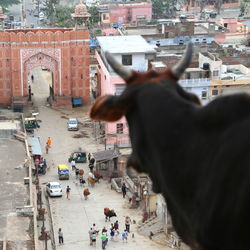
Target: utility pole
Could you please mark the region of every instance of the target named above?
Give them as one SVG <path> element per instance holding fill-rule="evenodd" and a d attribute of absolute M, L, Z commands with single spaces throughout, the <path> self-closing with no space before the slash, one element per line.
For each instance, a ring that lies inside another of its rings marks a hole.
<path fill-rule="evenodd" d="M 21 24 L 22 28 L 25 28 L 26 26 L 26 19 L 25 4 L 25 0 L 21 0 L 20 2 L 21 10 Z"/>

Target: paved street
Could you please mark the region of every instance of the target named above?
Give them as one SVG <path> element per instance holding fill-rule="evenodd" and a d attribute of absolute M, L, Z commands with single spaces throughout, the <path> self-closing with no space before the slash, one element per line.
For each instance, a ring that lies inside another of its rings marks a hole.
<path fill-rule="evenodd" d="M 55 198 L 49 199 L 51 206 L 53 224 L 57 246 L 60 249 L 92 249 L 95 247 L 89 246 L 89 238 L 88 231 L 94 222 L 100 230 L 105 226 L 109 228 L 111 222 L 118 220 L 120 224 L 120 232 L 125 229 L 124 222 L 125 216 L 128 215 L 134 220 L 138 222 L 141 218 L 141 211 L 128 209 L 128 200 L 121 197 L 121 195 L 112 190 L 108 182 L 101 180 L 99 184 L 97 183 L 95 187 L 89 188 L 91 193 L 88 200 L 83 200 L 82 189 L 76 180 L 73 172 L 71 171 L 70 180 L 66 181 L 60 181 L 63 187 L 64 194 L 62 198 Z M 88 109 L 83 107 L 70 110 L 63 109 L 61 110 L 54 110 L 45 105 L 46 96 L 48 85 L 46 82 L 51 77 L 47 71 L 35 70 L 33 73 L 35 77 L 35 81 L 31 86 L 34 93 L 35 102 L 39 109 L 40 113 L 38 119 L 42 120 L 41 126 L 37 133 L 41 139 L 41 144 L 44 150 L 46 140 L 49 135 L 52 139 L 52 147 L 49 151 L 49 155 L 44 155 L 50 168 L 45 176 L 41 176 L 40 179 L 44 188 L 46 182 L 51 181 L 58 181 L 57 169 L 56 167 L 59 163 L 68 164 L 67 160 L 71 152 L 80 148 L 89 152 L 94 152 L 98 150 L 104 150 L 104 146 L 95 143 L 91 136 L 91 129 L 86 122 L 88 119 L 87 113 Z M 109 241 L 107 249 L 151 249 L 169 249 L 165 246 L 161 246 L 142 236 L 136 234 L 136 225 L 132 225 L 132 231 L 136 237 L 133 238 L 129 235 L 128 243 L 123 243 L 120 236 L 116 241 Z M 66 121 L 68 117 L 77 117 L 81 123 L 80 128 L 78 132 L 67 131 Z M 118 216 L 117 218 L 112 217 L 110 222 L 105 222 L 103 211 L 104 207 L 114 208 Z M 65 244 L 61 246 L 58 245 L 58 239 L 57 234 L 58 228 L 62 228 L 64 235 Z M 65 189 L 68 184 L 71 188 L 71 199 L 67 200 L 65 194 Z M 87 164 L 78 164 L 78 167 L 83 168 L 86 174 L 88 174 L 88 169 Z M 101 249 L 100 233 L 97 239 L 97 244 L 96 249 Z M 83 138 L 72 138 L 76 134 Z"/>
<path fill-rule="evenodd" d="M 28 10 L 35 10 L 35 0 L 22 0 L 24 1 L 24 5 L 26 14 L 26 23 L 29 25 L 34 24 L 34 28 L 36 28 L 40 26 L 39 19 L 38 17 L 34 17 L 34 14 L 30 15 Z M 11 6 L 8 8 L 10 12 L 9 14 L 14 16 L 16 22 L 21 21 L 21 5 L 19 4 Z"/>

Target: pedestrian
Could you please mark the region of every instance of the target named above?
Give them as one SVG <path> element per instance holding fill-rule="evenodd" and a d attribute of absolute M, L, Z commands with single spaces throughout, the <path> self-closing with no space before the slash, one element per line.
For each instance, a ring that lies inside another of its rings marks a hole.
<path fill-rule="evenodd" d="M 76 167 L 75 173 L 76 179 L 78 179 L 79 171 L 78 167 L 77 169 Z"/>
<path fill-rule="evenodd" d="M 34 82 L 34 77 L 32 73 L 31 78 L 32 82 Z"/>
<path fill-rule="evenodd" d="M 76 163 L 74 159 L 72 159 L 71 164 L 70 162 L 72 170 L 75 170 L 76 168 Z"/>
<path fill-rule="evenodd" d="M 105 249 L 106 245 L 107 245 L 108 241 L 107 233 L 103 232 L 101 236 L 102 244 L 102 249 Z"/>
<path fill-rule="evenodd" d="M 46 154 L 48 154 L 49 148 L 49 146 L 47 142 L 45 148 Z"/>
<path fill-rule="evenodd" d="M 59 228 L 58 233 L 59 240 L 59 244 L 63 244 L 64 242 L 63 233 L 61 228 Z"/>
<path fill-rule="evenodd" d="M 98 233 L 99 231 L 98 229 L 97 231 L 96 224 L 94 222 L 92 228 L 95 233 Z"/>
<path fill-rule="evenodd" d="M 126 241 L 127 243 L 128 237 L 128 232 L 126 230 L 126 228 L 122 234 L 122 238 L 123 242 Z"/>
<path fill-rule="evenodd" d="M 115 240 L 115 241 L 119 241 L 119 231 L 118 230 L 114 230 Z"/>
<path fill-rule="evenodd" d="M 48 137 L 47 142 L 48 146 L 51 147 L 52 141 L 50 137 Z"/>
<path fill-rule="evenodd" d="M 96 246 L 96 239 L 97 235 L 96 232 L 93 232 L 91 236 L 92 241 L 92 245 L 95 246 Z"/>
<path fill-rule="evenodd" d="M 88 233 L 89 233 L 90 245 L 94 245 L 92 243 L 92 236 L 93 232 L 94 232 L 92 227 L 91 227 Z"/>
<path fill-rule="evenodd" d="M 105 233 L 107 233 L 107 230 L 105 226 L 104 226 L 102 230 L 102 234 Z"/>
<path fill-rule="evenodd" d="M 69 201 L 70 199 L 70 193 L 71 189 L 68 185 L 67 187 L 66 190 L 66 196 Z"/>
<path fill-rule="evenodd" d="M 116 222 L 114 224 L 114 229 L 117 230 L 119 229 L 118 219 L 117 221 L 116 219 Z"/>
<path fill-rule="evenodd" d="M 46 169 L 47 167 L 47 163 L 45 157 L 43 160 L 43 164 L 45 167 Z"/>
<path fill-rule="evenodd" d="M 125 222 L 126 232 L 129 233 L 130 233 L 130 228 L 131 220 L 129 216 L 126 216 L 125 218 Z"/>
<path fill-rule="evenodd" d="M 91 156 L 90 152 L 89 154 L 88 152 L 88 160 L 90 163 Z"/>
<path fill-rule="evenodd" d="M 112 241 L 114 239 L 115 231 L 115 230 L 112 226 L 110 229 L 110 235 Z"/>
<path fill-rule="evenodd" d="M 121 189 L 122 190 L 123 198 L 125 198 L 127 189 L 125 182 L 123 182 Z"/>

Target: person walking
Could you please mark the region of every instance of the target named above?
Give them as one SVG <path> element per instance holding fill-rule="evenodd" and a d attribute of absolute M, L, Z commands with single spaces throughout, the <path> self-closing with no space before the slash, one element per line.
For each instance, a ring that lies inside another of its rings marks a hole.
<path fill-rule="evenodd" d="M 96 239 L 97 235 L 95 231 L 94 231 L 91 236 L 92 241 L 92 245 L 95 246 L 96 246 Z"/>
<path fill-rule="evenodd" d="M 90 162 L 91 156 L 90 152 L 89 154 L 88 152 L 88 162 Z"/>
<path fill-rule="evenodd" d="M 123 198 L 125 198 L 127 189 L 125 182 L 123 182 L 121 189 L 122 190 Z"/>
<path fill-rule="evenodd" d="M 33 84 L 34 81 L 34 75 L 32 73 L 31 78 Z"/>
<path fill-rule="evenodd" d="M 129 233 L 130 233 L 130 228 L 131 220 L 129 216 L 126 216 L 125 218 L 125 222 L 126 232 Z"/>
<path fill-rule="evenodd" d="M 74 159 L 72 159 L 71 164 L 70 162 L 72 170 L 75 170 L 76 168 L 76 163 Z"/>
<path fill-rule="evenodd" d="M 63 244 L 64 242 L 63 233 L 61 228 L 59 228 L 58 232 L 59 244 Z"/>
<path fill-rule="evenodd" d="M 77 169 L 76 167 L 75 173 L 76 179 L 78 179 L 79 171 L 78 167 Z"/>
<path fill-rule="evenodd" d="M 70 193 L 71 189 L 68 185 L 67 187 L 66 190 L 66 196 L 69 201 L 70 199 Z"/>
<path fill-rule="evenodd" d="M 118 219 L 117 221 L 116 219 L 116 222 L 114 224 L 114 229 L 117 230 L 119 229 Z"/>
<path fill-rule="evenodd" d="M 89 233 L 90 245 L 92 246 L 93 245 L 92 240 L 92 236 L 93 232 L 94 232 L 92 227 L 91 227 L 88 233 Z"/>
<path fill-rule="evenodd" d="M 49 148 L 49 146 L 47 142 L 45 148 L 46 154 L 48 154 Z"/>
<path fill-rule="evenodd" d="M 52 142 L 51 138 L 49 137 L 48 136 L 47 143 L 50 148 L 51 148 Z"/>
<path fill-rule="evenodd" d="M 124 243 L 126 241 L 127 243 L 128 237 L 128 232 L 126 230 L 126 228 L 122 234 L 122 239 Z"/>
<path fill-rule="evenodd" d="M 102 249 L 106 249 L 105 248 L 108 242 L 107 232 L 103 232 L 101 236 L 102 244 Z"/>

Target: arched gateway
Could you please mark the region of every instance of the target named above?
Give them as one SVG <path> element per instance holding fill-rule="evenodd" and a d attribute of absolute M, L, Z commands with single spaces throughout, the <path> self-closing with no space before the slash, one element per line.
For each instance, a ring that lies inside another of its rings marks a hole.
<path fill-rule="evenodd" d="M 28 97 L 28 73 L 33 69 L 39 66 L 49 69 L 53 74 L 53 106 L 63 106 L 61 105 L 71 106 L 72 97 L 81 97 L 85 104 L 89 103 L 90 99 L 89 80 L 89 32 L 85 29 L 81 30 L 65 29 L 34 29 L 30 30 L 6 31 L 0 33 L 0 105 L 13 105 L 22 103 L 24 105 L 29 104 Z"/>

